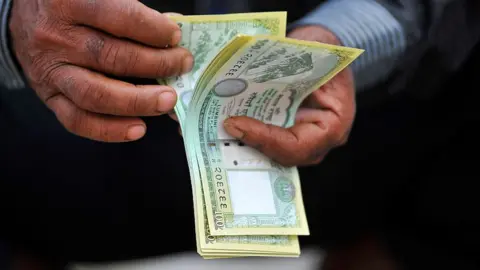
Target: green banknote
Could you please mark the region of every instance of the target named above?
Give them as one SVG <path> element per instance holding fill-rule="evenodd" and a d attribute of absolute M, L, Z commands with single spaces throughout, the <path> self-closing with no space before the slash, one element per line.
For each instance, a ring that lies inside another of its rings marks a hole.
<path fill-rule="evenodd" d="M 196 156 L 205 203 L 209 228 L 212 235 L 308 235 L 309 231 L 302 198 L 300 181 L 297 169 L 282 167 L 255 150 L 240 143 L 228 135 L 223 128 L 223 121 L 231 116 L 246 115 L 277 126 L 288 127 L 293 124 L 296 111 L 304 98 L 329 80 L 355 60 L 364 51 L 356 49 L 270 36 L 255 36 L 239 35 L 211 61 L 196 83 L 187 114 L 185 138 L 188 151 Z"/>
<path fill-rule="evenodd" d="M 257 13 L 247 13 L 220 15 L 177 16 L 170 17 L 177 22 L 182 31 L 182 38 L 179 45 L 190 50 L 194 57 L 194 66 L 191 72 L 180 76 L 168 78 L 158 79 L 159 83 L 171 86 L 175 89 L 179 98 L 175 110 L 181 125 L 183 124 L 191 97 L 196 84 L 206 68 L 215 57 L 219 51 L 235 37 L 239 34 L 254 35 L 263 34 L 275 36 L 285 36 L 286 28 L 286 12 L 261 12 Z"/>
<path fill-rule="evenodd" d="M 169 85 L 175 88 L 180 99 L 175 109 L 182 127 L 188 104 L 199 77 L 221 49 L 240 33 L 253 35 L 258 34 L 267 34 L 275 36 L 285 36 L 286 26 L 286 12 L 271 12 L 269 13 L 255 13 L 220 15 L 192 16 L 176 16 L 172 18 L 178 22 L 182 29 L 182 38 L 181 45 L 192 51 L 195 59 L 195 65 L 191 73 L 174 78 L 158 79 L 159 83 Z M 187 151 L 189 169 L 191 177 L 194 202 L 195 228 L 197 239 L 197 252 L 206 259 L 257 256 L 265 256 L 298 257 L 300 253 L 298 236 L 214 236 L 210 234 L 198 165 L 194 152 Z"/>
<path fill-rule="evenodd" d="M 172 16 L 182 29 L 181 45 L 193 53 L 196 62 L 191 72 L 178 77 L 158 79 L 159 83 L 173 86 L 179 98 L 175 110 L 179 120 L 184 138 L 192 184 L 198 254 L 207 259 L 251 256 L 294 257 L 299 256 L 300 252 L 297 235 L 309 234 L 301 193 L 297 168 L 284 168 L 272 162 L 256 151 L 240 144 L 225 134 L 221 126 L 223 120 L 232 115 L 247 115 L 272 124 L 286 127 L 293 124 L 293 117 L 301 101 L 313 91 L 330 79 L 361 54 L 362 50 L 285 39 L 286 12 L 272 12 L 219 15 L 193 16 Z"/>

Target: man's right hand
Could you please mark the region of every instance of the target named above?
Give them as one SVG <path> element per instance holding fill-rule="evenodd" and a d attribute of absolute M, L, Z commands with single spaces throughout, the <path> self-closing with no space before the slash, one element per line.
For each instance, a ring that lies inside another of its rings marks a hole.
<path fill-rule="evenodd" d="M 80 136 L 95 140 L 109 142 L 120 142 L 136 140 L 144 136 L 146 129 L 145 123 L 138 117 L 159 115 L 171 111 L 176 102 L 176 95 L 173 89 L 167 86 L 153 85 L 138 86 L 109 78 L 103 74 L 134 77 L 155 78 L 179 75 L 190 71 L 193 65 L 193 58 L 190 52 L 177 46 L 181 38 L 179 26 L 165 15 L 149 8 L 135 0 L 14 0 L 12 9 L 10 23 L 13 50 L 30 84 L 40 98 L 55 114 L 57 118 L 67 130 Z"/>

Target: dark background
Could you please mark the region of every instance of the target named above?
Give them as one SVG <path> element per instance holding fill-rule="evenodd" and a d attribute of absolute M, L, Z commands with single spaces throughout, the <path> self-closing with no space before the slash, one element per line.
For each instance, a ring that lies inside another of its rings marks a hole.
<path fill-rule="evenodd" d="M 462 71 L 442 85 L 436 95 L 425 99 L 414 98 L 411 94 L 423 89 L 411 89 L 407 92 L 390 95 L 381 87 L 358 97 L 359 110 L 349 143 L 331 153 L 319 167 L 302 169 L 302 185 L 312 236 L 302 238 L 303 244 L 316 245 L 329 249 L 345 245 L 366 234 L 373 235 L 383 243 L 400 265 L 417 269 L 476 269 L 478 265 L 479 221 L 478 171 L 479 135 L 479 77 L 476 73 L 479 61 L 478 47 Z M 0 89 L 0 195 L 1 223 L 0 239 L 16 248 L 38 254 L 76 260 L 115 260 L 162 254 L 195 248 L 190 185 L 181 138 L 177 133 L 177 124 L 166 117 L 148 118 L 148 135 L 141 141 L 125 145 L 111 145 L 93 142 L 68 135 L 30 89 L 13 92 Z"/>

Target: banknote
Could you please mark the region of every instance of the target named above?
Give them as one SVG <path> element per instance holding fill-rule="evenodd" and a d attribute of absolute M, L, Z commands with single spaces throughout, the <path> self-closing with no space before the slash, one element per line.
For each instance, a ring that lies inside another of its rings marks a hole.
<path fill-rule="evenodd" d="M 205 202 L 208 223 L 211 235 L 308 235 L 309 231 L 303 203 L 300 181 L 296 167 L 282 167 L 254 149 L 243 145 L 231 137 L 224 131 L 222 122 L 229 117 L 243 115 L 251 117 L 273 125 L 288 127 L 293 124 L 296 111 L 304 98 L 332 78 L 357 58 L 364 50 L 270 36 L 237 35 L 230 43 L 219 52 L 197 80 L 187 113 L 186 130 L 187 151 L 195 153 Z"/>
<path fill-rule="evenodd" d="M 246 13 L 219 15 L 172 16 L 169 17 L 177 22 L 182 31 L 182 38 L 179 45 L 187 49 L 194 55 L 194 65 L 192 71 L 184 75 L 168 78 L 158 78 L 158 83 L 172 86 L 176 91 L 179 99 L 176 105 L 175 110 L 181 126 L 185 117 L 190 99 L 191 99 L 195 86 L 203 72 L 215 57 L 220 50 L 230 41 L 239 34 L 253 35 L 262 34 L 276 36 L 285 36 L 287 16 L 286 12 L 259 12 L 255 13 Z"/>
<path fill-rule="evenodd" d="M 211 236 L 206 214 L 206 210 L 199 172 L 198 163 L 193 152 L 188 152 L 189 156 L 189 163 L 192 182 L 192 186 L 194 202 L 195 216 L 195 228 L 197 240 L 197 251 L 203 258 L 228 258 L 237 257 L 268 256 L 299 257 L 300 253 L 299 241 L 297 236 L 252 236 L 248 235 L 240 236 Z"/>
<path fill-rule="evenodd" d="M 300 253 L 297 235 L 308 235 L 309 231 L 304 209 L 298 172 L 296 168 L 285 168 L 269 160 L 260 153 L 230 138 L 220 125 L 226 118 L 235 115 L 247 115 L 271 124 L 287 127 L 293 124 L 294 114 L 303 99 L 351 63 L 363 51 L 355 49 L 310 42 L 302 42 L 284 38 L 286 29 L 286 12 L 281 12 L 218 15 L 190 16 L 172 16 L 182 30 L 182 39 L 180 45 L 190 50 L 196 61 L 191 72 L 177 77 L 157 79 L 159 83 L 173 86 L 179 98 L 175 108 L 183 134 L 192 184 L 194 203 L 195 227 L 197 238 L 197 252 L 206 259 L 254 256 L 266 256 L 297 257 Z"/>
<path fill-rule="evenodd" d="M 196 61 L 192 72 L 175 78 L 158 79 L 159 83 L 171 85 L 175 88 L 180 99 L 177 105 L 176 110 L 181 125 L 182 125 L 188 104 L 188 97 L 192 97 L 192 92 L 201 74 L 220 50 L 239 33 L 250 34 L 267 34 L 279 36 L 285 36 L 286 26 L 286 12 L 271 12 L 269 13 L 254 13 L 219 15 L 171 17 L 179 23 L 183 33 L 181 45 L 192 51 Z M 213 236 L 209 233 L 209 229 L 200 178 L 198 174 L 198 165 L 194 153 L 187 151 L 189 170 L 192 180 L 192 186 L 194 202 L 195 228 L 197 239 L 197 252 L 205 258 L 226 258 L 250 256 L 265 256 L 298 257 L 300 252 L 298 236 Z"/>

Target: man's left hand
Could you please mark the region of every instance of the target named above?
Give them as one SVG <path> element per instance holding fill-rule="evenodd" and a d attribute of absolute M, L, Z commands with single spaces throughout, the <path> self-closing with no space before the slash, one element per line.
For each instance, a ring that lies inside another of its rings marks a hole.
<path fill-rule="evenodd" d="M 353 75 L 350 69 L 346 68 L 323 86 L 311 94 L 304 102 L 302 106 L 297 112 L 295 125 L 288 129 L 266 124 L 255 119 L 243 116 L 229 118 L 224 123 L 225 130 L 232 136 L 246 144 L 257 149 L 273 160 L 285 166 L 297 166 L 319 164 L 330 150 L 346 143 L 354 120 L 356 109 Z M 308 26 L 298 28 L 289 34 L 290 38 L 313 41 L 336 45 L 341 45 L 333 33 L 319 26 Z M 172 112 L 169 116 L 178 122 L 176 115 Z"/>
<path fill-rule="evenodd" d="M 296 117 L 296 123 L 290 129 L 266 124 L 255 119 L 243 116 L 229 118 L 224 123 L 225 131 L 245 144 L 257 149 L 273 160 L 285 166 L 297 166 L 317 164 L 322 161 L 329 151 L 346 143 L 354 120 L 356 109 L 354 84 L 351 70 L 347 68 L 309 96 L 298 111 Z M 290 38 L 340 45 L 339 41 L 330 31 L 318 26 L 304 26 L 293 31 L 289 34 Z"/>

